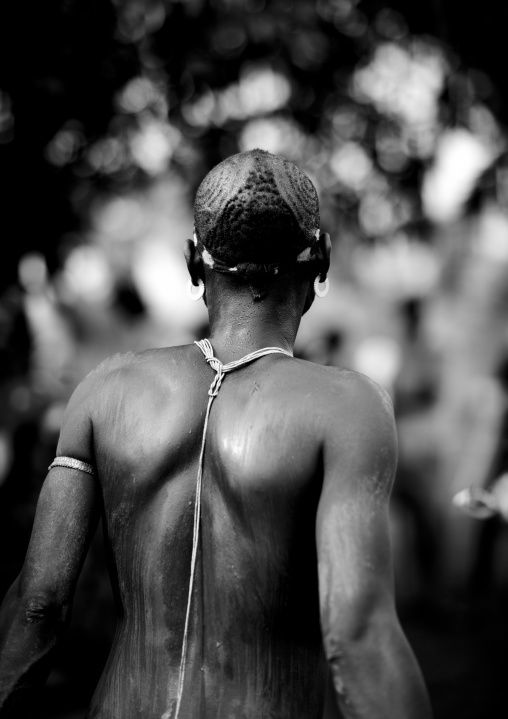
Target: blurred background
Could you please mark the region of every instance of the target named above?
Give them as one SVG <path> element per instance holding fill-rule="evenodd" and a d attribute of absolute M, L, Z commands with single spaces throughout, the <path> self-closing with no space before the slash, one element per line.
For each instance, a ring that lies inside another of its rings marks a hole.
<path fill-rule="evenodd" d="M 62 0 L 40 3 L 28 1 L 3 7 L 0 28 L 0 184 L 2 255 L 0 266 L 0 597 L 19 572 L 28 542 L 38 494 L 56 445 L 63 409 L 78 381 L 105 357 L 115 352 L 184 343 L 206 335 L 205 307 L 186 298 L 182 242 L 191 235 L 193 196 L 206 171 L 229 154 L 258 147 L 289 157 L 311 177 L 320 195 L 322 226 L 333 238 L 331 290 L 303 319 L 296 354 L 316 362 L 349 367 L 369 375 L 388 390 L 395 404 L 401 455 L 393 497 L 391 521 L 399 614 L 423 669 L 437 719 L 505 717 L 505 676 L 508 665 L 508 531 L 497 517 L 478 523 L 452 506 L 452 497 L 462 487 L 488 487 L 508 469 L 508 94 L 505 49 L 508 8 L 495 0 L 472 4 L 451 0 L 410 3 L 396 0 Z M 114 627 L 114 615 L 99 533 L 94 541 L 77 589 L 72 626 L 49 679 L 40 716 L 55 719 L 81 719 L 106 658 Z"/>

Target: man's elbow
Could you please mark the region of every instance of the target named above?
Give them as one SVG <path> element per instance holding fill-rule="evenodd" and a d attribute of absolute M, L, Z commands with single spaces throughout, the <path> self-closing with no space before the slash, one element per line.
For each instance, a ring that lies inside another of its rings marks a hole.
<path fill-rule="evenodd" d="M 25 626 L 31 626 L 45 628 L 54 632 L 59 633 L 65 630 L 70 620 L 71 610 L 70 604 L 57 597 L 54 593 L 41 591 L 31 592 L 20 598 L 18 609 L 21 624 Z"/>
<path fill-rule="evenodd" d="M 357 605 L 347 610 L 345 606 L 333 622 L 327 622 L 323 629 L 323 642 L 328 661 L 340 660 L 352 652 L 378 647 L 381 642 L 389 641 L 391 636 L 400 632 L 400 627 L 393 604 L 389 602 L 363 605 L 362 612 L 362 602 L 358 601 Z"/>

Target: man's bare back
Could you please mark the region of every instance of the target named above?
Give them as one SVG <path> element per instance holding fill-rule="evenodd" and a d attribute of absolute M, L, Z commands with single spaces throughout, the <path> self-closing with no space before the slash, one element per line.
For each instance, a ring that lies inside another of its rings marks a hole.
<path fill-rule="evenodd" d="M 213 406 L 207 435 L 202 500 L 201 537 L 194 595 L 186 683 L 185 716 L 198 716 L 206 706 L 206 717 L 321 717 L 327 672 L 320 631 L 315 525 L 323 478 L 323 440 L 327 416 L 340 426 L 336 406 L 354 375 L 281 356 L 269 356 L 228 375 Z M 131 716 L 160 717 L 173 706 L 176 696 L 190 568 L 197 467 L 209 386 L 213 375 L 198 348 L 193 345 L 114 357 L 91 375 L 80 391 L 87 397 L 70 405 L 67 424 L 75 428 L 86 407 L 92 422 L 93 450 L 104 501 L 108 541 L 113 559 L 115 592 L 121 617 L 112 653 L 90 709 L 89 717 Z M 88 459 L 85 437 L 77 448 L 75 430 L 70 437 L 62 436 L 58 453 Z"/>

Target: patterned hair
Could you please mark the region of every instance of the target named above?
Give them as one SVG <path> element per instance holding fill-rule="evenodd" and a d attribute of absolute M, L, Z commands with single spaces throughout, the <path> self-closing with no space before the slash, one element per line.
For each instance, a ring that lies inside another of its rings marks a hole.
<path fill-rule="evenodd" d="M 253 275 L 267 273 L 276 274 L 281 267 L 312 259 L 312 249 L 319 232 L 319 204 L 315 187 L 306 175 L 287 159 L 259 149 L 230 156 L 209 172 L 199 187 L 194 205 L 195 238 L 205 263 L 217 271 Z"/>

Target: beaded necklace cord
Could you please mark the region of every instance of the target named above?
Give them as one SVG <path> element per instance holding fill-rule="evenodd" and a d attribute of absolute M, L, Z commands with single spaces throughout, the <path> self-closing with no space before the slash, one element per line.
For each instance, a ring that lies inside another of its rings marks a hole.
<path fill-rule="evenodd" d="M 190 578 L 180 666 L 175 719 L 178 719 L 179 715 L 183 691 L 188 640 L 188 632 L 198 545 L 199 539 L 201 508 L 201 493 L 204 455 L 206 440 L 206 436 L 211 406 L 220 389 L 225 374 L 233 371 L 264 356 L 272 354 L 282 354 L 292 357 L 292 353 L 279 347 L 268 347 L 258 350 L 246 355 L 240 359 L 223 365 L 213 354 L 213 349 L 209 339 L 194 342 L 202 351 L 206 361 L 216 373 L 208 392 L 209 397 L 205 417 L 198 468 L 194 512 L 193 544 L 192 548 Z"/>

